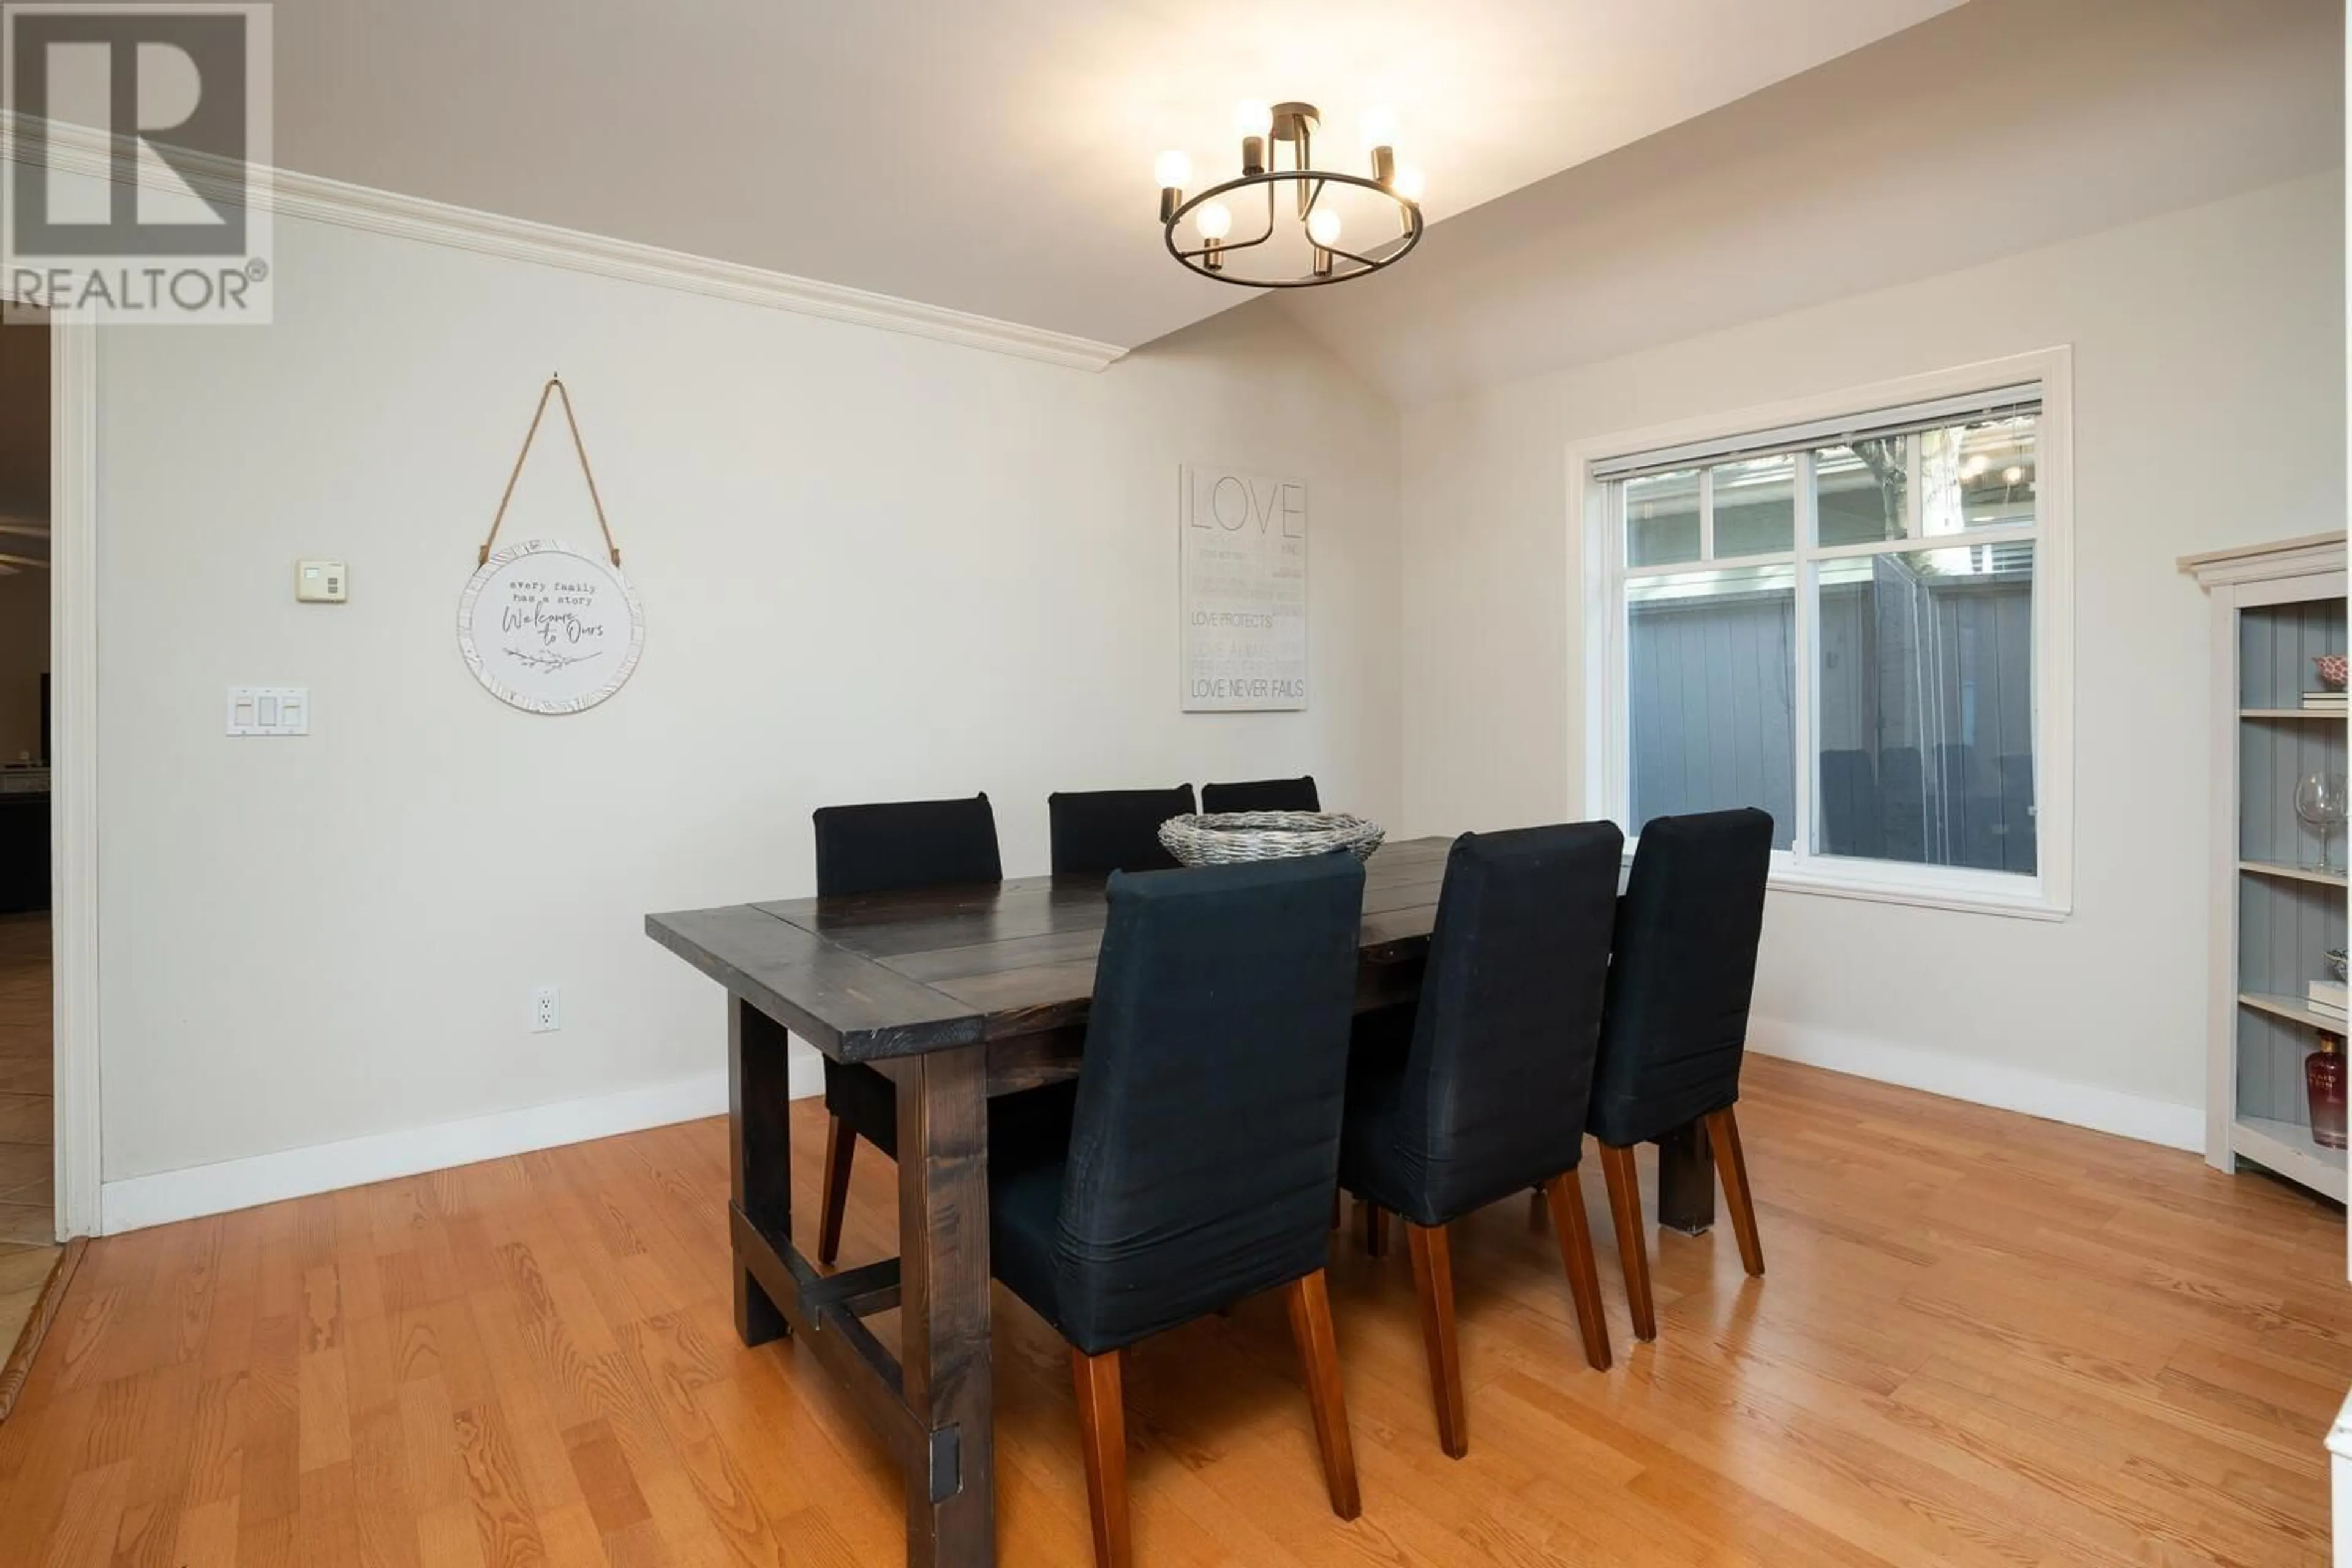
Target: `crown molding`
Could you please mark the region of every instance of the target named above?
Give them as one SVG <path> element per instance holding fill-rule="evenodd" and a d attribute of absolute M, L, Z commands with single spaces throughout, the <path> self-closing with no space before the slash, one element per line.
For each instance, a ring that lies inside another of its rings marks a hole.
<path fill-rule="evenodd" d="M 2333 531 L 2179 557 L 2178 570 L 2194 576 L 2201 586 L 2269 580 L 2319 572 L 2345 570 L 2347 559 L 2347 541 L 2344 533 Z"/>
<path fill-rule="evenodd" d="M 289 170 L 262 166 L 268 181 L 257 207 L 285 216 L 925 338 L 1091 372 L 1102 371 L 1129 352 L 1118 345 L 772 270 L 474 209 Z M 51 121 L 46 126 L 54 167 L 98 178 L 114 177 L 113 135 L 68 122 Z M 211 154 L 184 153 L 194 173 L 188 183 L 215 195 L 244 191 L 243 166 Z M 11 111 L 0 117 L 0 145 L 13 161 L 18 124 L 28 118 Z"/>

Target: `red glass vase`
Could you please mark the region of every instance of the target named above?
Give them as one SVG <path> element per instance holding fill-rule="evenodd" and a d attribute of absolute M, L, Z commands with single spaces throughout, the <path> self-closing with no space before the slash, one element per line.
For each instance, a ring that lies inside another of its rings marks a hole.
<path fill-rule="evenodd" d="M 2342 1149 L 2347 1147 L 2347 1064 L 2339 1037 L 2322 1034 L 2319 1047 L 2306 1058 L 2305 1075 L 2311 1133 L 2315 1143 L 2326 1148 Z"/>

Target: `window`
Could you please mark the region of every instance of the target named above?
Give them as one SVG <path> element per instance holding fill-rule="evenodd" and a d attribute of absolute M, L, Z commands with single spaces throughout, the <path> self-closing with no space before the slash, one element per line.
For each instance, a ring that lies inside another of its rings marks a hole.
<path fill-rule="evenodd" d="M 1572 467 L 1586 542 L 1591 791 L 1629 831 L 1663 816 L 1754 805 L 1775 819 L 1776 885 L 2046 915 L 2065 909 L 2065 769 L 2057 672 L 2063 665 L 2063 482 L 2053 461 L 2064 449 L 2064 356 L 2062 352 L 1996 367 L 2039 371 L 2032 378 L 1944 376 L 1739 422 L 1717 434 L 1690 427 L 1582 447 Z"/>

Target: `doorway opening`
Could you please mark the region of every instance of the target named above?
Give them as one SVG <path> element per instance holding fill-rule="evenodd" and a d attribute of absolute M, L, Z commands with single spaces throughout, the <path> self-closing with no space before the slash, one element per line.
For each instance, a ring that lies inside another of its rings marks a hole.
<path fill-rule="evenodd" d="M 0 329 L 0 1363 L 5 1363 L 34 1319 L 61 1255 L 57 1186 L 53 997 L 51 717 L 52 588 L 51 573 L 52 332 L 38 314 L 10 308 Z"/>

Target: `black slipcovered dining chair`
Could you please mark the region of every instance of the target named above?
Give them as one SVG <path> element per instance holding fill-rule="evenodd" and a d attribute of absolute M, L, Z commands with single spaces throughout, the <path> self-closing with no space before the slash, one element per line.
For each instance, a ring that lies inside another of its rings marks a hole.
<path fill-rule="evenodd" d="M 1633 1150 L 1694 1121 L 1704 1124 L 1747 1273 L 1761 1277 L 1764 1265 L 1733 1105 L 1737 1100 L 1775 828 L 1769 814 L 1750 808 L 1653 819 L 1643 827 L 1626 893 L 1621 901 L 1587 1128 L 1599 1142 L 1636 1336 L 1644 1341 L 1656 1337 L 1644 1228 Z"/>
<path fill-rule="evenodd" d="M 1549 1205 L 1591 1366 L 1606 1370 L 1612 1361 L 1578 1173 L 1602 1009 L 1623 837 L 1614 823 L 1599 822 L 1461 836 L 1449 852 L 1418 1009 L 1391 1011 L 1360 1029 L 1350 1069 L 1339 1184 L 1379 1211 L 1393 1211 L 1405 1222 L 1443 1449 L 1457 1458 L 1466 1451 L 1466 1425 L 1456 1337 L 1448 1225 L 1487 1204 L 1538 1186 Z"/>
<path fill-rule="evenodd" d="M 1054 793 L 1048 798 L 1052 870 L 1055 874 L 1101 875 L 1116 870 L 1134 872 L 1175 868 L 1181 864 L 1160 843 L 1156 831 L 1168 818 L 1194 814 L 1194 795 L 1191 783 L 1171 788 Z"/>
<path fill-rule="evenodd" d="M 814 813 L 817 891 L 821 897 L 851 896 L 923 887 L 998 882 L 1003 876 L 992 804 L 983 793 L 971 798 L 827 806 Z M 824 1100 L 829 1118 L 817 1253 L 821 1264 L 835 1262 L 856 1143 L 861 1137 L 895 1160 L 897 1149 L 897 1100 L 894 1083 L 873 1068 L 836 1062 L 824 1059 Z M 1066 1084 L 990 1100 L 991 1127 L 1006 1121 L 1024 1142 L 1054 1138 L 1066 1123 L 1072 1091 Z"/>
<path fill-rule="evenodd" d="M 1325 1282 L 1328 1208 L 1338 1165 L 1364 873 L 1351 856 L 1330 856 L 1141 876 L 1113 874 L 1066 1157 L 1010 1163 L 991 1153 L 992 1265 L 998 1279 L 1049 1322 L 1071 1348 L 1097 1564 L 1122 1568 L 1129 1562 L 1121 1357 L 1134 1342 L 1265 1290 L 1285 1289 L 1334 1512 L 1352 1520 L 1360 1507 Z"/>
<path fill-rule="evenodd" d="M 1319 812 L 1319 793 L 1312 775 L 1296 778 L 1203 784 L 1201 792 L 1202 810 L 1210 814 L 1275 811 Z"/>

